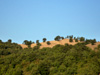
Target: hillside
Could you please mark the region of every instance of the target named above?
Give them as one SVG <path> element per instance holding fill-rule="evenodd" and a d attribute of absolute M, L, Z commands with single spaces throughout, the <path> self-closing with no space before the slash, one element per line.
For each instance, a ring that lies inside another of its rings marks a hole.
<path fill-rule="evenodd" d="M 80 42 L 81 41 L 75 42 L 74 38 L 73 41 L 74 42 L 69 42 L 69 39 L 62 39 L 64 40 L 56 41 L 50 41 L 51 44 L 49 45 L 48 46 L 47 42 L 40 42 L 41 46 L 40 45 L 40 49 L 48 47 L 51 48 L 58 44 L 63 45 L 67 44 L 66 43 L 70 45 L 74 45 Z M 91 43 L 86 45 L 88 47 L 92 49 L 93 50 L 98 47 L 98 46 L 100 43 L 100 42 L 96 42 L 93 46 Z M 26 48 L 28 48 L 28 46 L 24 44 L 19 44 L 23 49 Z M 36 45 L 37 47 L 36 43 L 32 44 L 31 43 L 31 48 L 35 47 Z"/>
<path fill-rule="evenodd" d="M 62 39 L 64 40 L 56 41 L 50 41 L 51 44 L 49 45 L 47 45 L 47 42 L 41 42 L 40 45 L 41 43 L 40 49 L 46 47 L 50 47 L 51 48 L 56 45 L 58 44 L 63 45 L 66 43 L 68 43 L 70 45 L 74 45 L 80 42 L 79 40 L 79 42 L 75 42 L 74 38 L 73 41 L 74 42 L 69 42 L 69 39 Z M 29 46 L 22 44 L 18 44 L 23 48 L 27 48 Z M 36 45 L 36 43 L 32 44 L 31 43 L 31 48 L 35 47 Z"/>
<path fill-rule="evenodd" d="M 60 39 L 63 37 L 56 36 L 58 37 L 54 39 L 59 41 L 49 41 L 48 45 L 46 41 L 45 37 L 43 41 L 45 41 L 40 43 L 39 44 L 39 40 L 36 40 L 37 45 L 34 42 L 26 40 L 24 40 L 23 44 L 12 43 L 11 39 L 6 42 L 2 42 L 2 39 L 0 42 L 0 75 L 96 75 L 100 74 L 100 46 L 98 46 L 100 43 L 100 42 L 96 42 L 96 39 L 86 39 L 86 41 L 84 37 L 76 38 L 73 39 L 71 36 L 69 39 Z M 94 51 L 95 47 L 97 47 L 96 50 L 98 51 Z M 81 41 L 78 41 L 79 40 Z"/>
<path fill-rule="evenodd" d="M 100 42 L 96 42 L 94 45 L 90 44 L 85 45 L 93 50 L 98 47 L 99 44 L 100 46 Z"/>
<path fill-rule="evenodd" d="M 69 40 L 65 39 L 60 41 L 51 41 L 52 44 L 50 46 L 53 48 L 42 48 L 42 47 L 46 47 L 46 43 L 41 43 L 42 45 L 41 48 L 43 49 L 38 49 L 28 48 L 24 49 L 24 50 L 17 45 L 16 43 L 14 46 L 13 43 L 6 43 L 6 46 L 5 45 L 5 43 L 1 43 L 0 46 L 3 46 L 0 49 L 0 75 L 98 75 L 100 72 L 100 50 L 98 47 L 98 52 L 96 52 L 87 47 L 84 43 L 80 43 L 76 44 L 75 42 L 64 45 L 64 43 L 69 42 L 67 41 Z M 61 44 L 63 45 L 58 45 L 55 44 Z M 23 46 L 25 47 L 25 45 L 20 45 Z M 5 48 L 7 47 L 8 45 L 8 48 Z M 35 43 L 34 46 L 36 45 Z M 57 46 L 53 46 L 55 45 L 56 45 Z M 11 46 L 13 45 L 13 47 Z M 69 45 L 70 44 L 72 45 Z M 16 47 L 17 46 L 19 47 Z"/>
<path fill-rule="evenodd" d="M 26 48 L 28 48 L 28 46 L 24 44 L 19 44 L 23 49 Z"/>

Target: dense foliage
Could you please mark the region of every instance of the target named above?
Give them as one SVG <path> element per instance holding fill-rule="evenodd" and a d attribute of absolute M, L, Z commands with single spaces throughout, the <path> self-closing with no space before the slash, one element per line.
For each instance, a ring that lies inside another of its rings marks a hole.
<path fill-rule="evenodd" d="M 96 52 L 87 47 L 86 48 L 86 44 L 91 43 L 95 43 L 96 41 L 95 39 L 91 40 L 85 40 L 85 38 L 81 37 L 81 41 L 85 41 L 82 43 L 78 43 L 75 45 L 70 45 L 66 43 L 65 45 L 57 45 L 52 48 L 44 48 L 40 49 L 38 48 L 42 45 L 39 42 L 39 40 L 36 41 L 37 44 L 38 45 L 33 48 L 28 47 L 30 48 L 23 49 L 16 43 L 12 43 L 11 39 L 6 42 L 2 42 L 2 40 L 0 40 L 0 75 L 98 75 L 100 72 L 100 45 L 98 45 L 98 51 Z M 24 41 L 24 43 L 29 44 L 29 41 Z M 74 38 L 76 42 L 78 42 L 78 38 Z M 72 39 L 74 37 L 72 36 L 67 36 Z M 50 43 L 51 42 L 47 41 L 47 44 L 50 45 Z"/>

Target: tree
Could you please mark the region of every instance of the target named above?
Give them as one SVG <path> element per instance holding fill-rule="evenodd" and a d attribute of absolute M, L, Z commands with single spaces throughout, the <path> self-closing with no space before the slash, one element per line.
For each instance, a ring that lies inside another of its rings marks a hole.
<path fill-rule="evenodd" d="M 49 72 L 49 66 L 47 62 L 43 62 L 39 64 L 38 70 L 41 75 L 49 75 L 50 70 Z"/>
<path fill-rule="evenodd" d="M 75 42 L 78 42 L 78 39 L 75 39 Z"/>
<path fill-rule="evenodd" d="M 41 43 L 40 45 L 39 40 L 36 40 L 36 42 L 37 46 L 41 46 Z"/>
<path fill-rule="evenodd" d="M 56 36 L 54 39 L 56 41 L 58 41 L 62 38 L 60 36 Z"/>
<path fill-rule="evenodd" d="M 2 43 L 2 40 L 0 40 L 0 43 Z"/>
<path fill-rule="evenodd" d="M 72 36 L 71 38 L 70 36 L 69 42 L 73 42 Z"/>
<path fill-rule="evenodd" d="M 37 43 L 37 46 L 41 46 L 41 43 Z"/>
<path fill-rule="evenodd" d="M 23 44 L 28 45 L 29 48 L 32 43 L 32 41 L 24 40 Z"/>
<path fill-rule="evenodd" d="M 46 38 L 43 38 L 43 42 L 46 42 Z"/>
<path fill-rule="evenodd" d="M 93 39 L 94 43 L 96 43 L 96 39 Z"/>
<path fill-rule="evenodd" d="M 47 43 L 49 46 L 51 44 L 48 40 Z"/>
<path fill-rule="evenodd" d="M 91 42 L 92 46 L 93 45 L 96 43 L 96 39 L 93 39 Z"/>
<path fill-rule="evenodd" d="M 36 43 L 39 43 L 39 40 L 36 40 Z"/>
<path fill-rule="evenodd" d="M 85 38 L 84 37 L 80 37 L 80 41 L 85 41 Z"/>
<path fill-rule="evenodd" d="M 11 43 L 13 41 L 10 39 L 9 38 L 8 43 Z"/>

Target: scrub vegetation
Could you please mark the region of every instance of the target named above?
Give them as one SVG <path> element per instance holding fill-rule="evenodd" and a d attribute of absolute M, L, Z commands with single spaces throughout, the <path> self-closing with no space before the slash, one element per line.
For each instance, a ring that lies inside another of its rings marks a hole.
<path fill-rule="evenodd" d="M 51 48 L 45 48 L 39 49 L 40 45 L 39 41 L 38 39 L 36 43 L 39 45 L 32 48 L 30 47 L 30 43 L 33 43 L 30 41 L 23 41 L 25 42 L 23 43 L 28 45 L 28 48 L 22 49 L 21 46 L 16 43 L 12 43 L 12 41 L 11 39 L 6 42 L 2 42 L 2 40 L 0 40 L 0 75 L 98 75 L 100 72 L 100 45 L 98 45 L 97 50 L 98 51 L 95 51 L 86 46 L 86 45 L 91 43 L 93 46 L 96 42 L 96 40 L 94 38 L 93 40 L 89 39 L 85 39 L 84 37 L 80 37 L 80 41 L 83 41 L 80 43 L 78 43 L 74 45 L 69 45 L 67 42 L 65 45 L 61 45 L 59 44 Z M 58 36 L 55 38 L 54 39 L 58 41 L 61 39 L 65 39 Z M 71 37 L 70 37 L 68 36 L 70 40 L 71 43 L 73 39 L 72 35 Z M 75 42 L 78 42 L 79 38 L 73 38 L 77 41 Z M 43 38 L 43 42 L 46 42 L 46 38 Z M 50 45 L 50 43 L 48 40 L 47 43 L 48 44 Z"/>

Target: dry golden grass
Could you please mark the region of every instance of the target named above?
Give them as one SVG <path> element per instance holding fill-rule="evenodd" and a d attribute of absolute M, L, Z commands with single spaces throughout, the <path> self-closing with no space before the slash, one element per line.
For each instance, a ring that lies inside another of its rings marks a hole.
<path fill-rule="evenodd" d="M 92 49 L 93 50 L 98 47 L 99 44 L 100 46 L 100 42 L 95 43 L 94 45 L 90 44 L 86 45 L 88 47 Z"/>
<path fill-rule="evenodd" d="M 64 40 L 56 41 L 50 41 L 51 44 L 49 45 L 45 42 L 41 42 L 41 44 L 40 49 L 46 47 L 50 47 L 51 48 L 56 45 L 58 44 L 63 45 L 66 43 L 73 45 L 77 44 L 77 41 L 76 43 L 74 39 L 73 42 L 69 42 L 69 39 L 62 39 Z M 31 44 L 32 49 L 35 45 L 36 47 L 36 44 Z"/>
<path fill-rule="evenodd" d="M 51 48 L 56 45 L 58 44 L 63 45 L 66 43 L 71 44 L 69 45 L 74 45 L 78 43 L 79 42 L 81 41 L 75 42 L 74 38 L 73 41 L 74 42 L 69 42 L 69 39 L 62 39 L 64 40 L 56 41 L 50 41 L 51 44 L 49 45 L 48 46 L 47 42 L 41 42 L 41 44 L 40 49 L 46 47 L 50 47 Z M 100 43 L 100 42 L 96 42 L 98 43 L 95 43 L 95 45 L 90 45 L 92 44 L 85 45 L 88 47 L 92 49 L 93 51 Z M 23 44 L 19 44 L 23 49 L 26 48 L 28 48 L 28 46 Z M 32 48 L 36 46 L 37 46 L 35 42 L 34 44 L 31 44 L 31 48 Z"/>
<path fill-rule="evenodd" d="M 19 44 L 23 49 L 26 48 L 28 48 L 28 46 L 23 44 Z"/>
<path fill-rule="evenodd" d="M 50 41 L 51 44 L 49 45 L 48 46 L 47 42 L 41 42 L 41 44 L 40 49 L 44 47 L 48 47 L 52 48 L 54 46 L 58 44 L 63 45 L 66 43 L 73 45 L 75 45 L 77 42 L 76 43 L 74 39 L 73 42 L 69 42 L 69 39 L 62 39 L 64 40 L 56 41 Z M 18 44 L 23 48 L 28 48 L 28 46 L 23 44 Z M 31 48 L 35 47 L 36 45 L 36 43 L 32 44 L 31 43 Z"/>
<path fill-rule="evenodd" d="M 50 47 L 51 48 L 56 45 L 58 44 L 63 45 L 66 43 L 71 44 L 69 45 L 74 45 L 78 43 L 74 41 L 76 40 L 73 39 L 73 42 L 69 42 L 69 39 L 62 39 L 64 40 L 56 41 L 50 41 L 51 44 L 49 45 L 48 46 L 47 42 L 41 42 L 41 44 L 40 49 L 46 47 Z M 28 46 L 23 44 L 18 44 L 23 48 L 28 48 Z M 32 44 L 31 43 L 31 48 L 35 47 L 36 45 L 36 43 Z M 80 41 L 79 40 L 79 42 L 80 42 Z"/>

